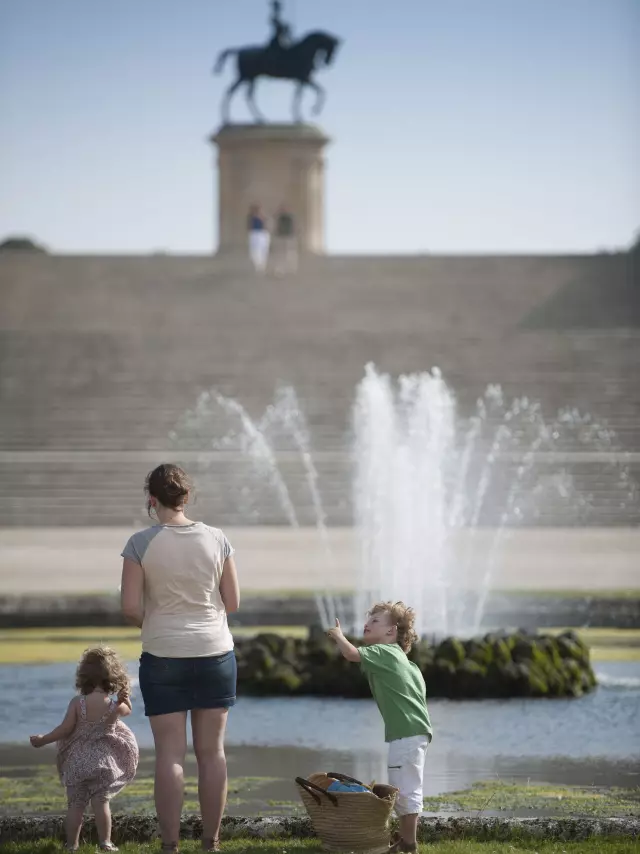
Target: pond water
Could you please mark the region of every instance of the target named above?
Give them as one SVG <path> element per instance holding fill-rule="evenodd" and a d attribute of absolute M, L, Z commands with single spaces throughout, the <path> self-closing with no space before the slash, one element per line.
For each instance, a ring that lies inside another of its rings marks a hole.
<path fill-rule="evenodd" d="M 600 688 L 580 700 L 517 700 L 453 701 L 434 699 L 429 702 L 435 737 L 429 749 L 425 796 L 467 787 L 477 780 L 491 778 L 560 784 L 640 786 L 640 662 L 612 662 L 597 665 Z M 340 770 L 366 780 L 386 778 L 386 761 L 381 720 L 373 701 L 308 698 L 241 698 L 229 715 L 228 738 L 230 771 L 235 775 L 292 777 L 318 770 Z M 73 691 L 75 664 L 57 664 L 42 666 L 0 666 L 0 747 L 6 758 L 8 746 L 28 743 L 29 734 L 48 731 L 59 723 Z M 134 692 L 134 714 L 128 719 L 143 749 L 153 743 L 137 688 Z M 43 752 L 32 751 L 33 761 L 44 761 Z M 130 664 L 130 673 L 136 673 L 136 664 Z"/>

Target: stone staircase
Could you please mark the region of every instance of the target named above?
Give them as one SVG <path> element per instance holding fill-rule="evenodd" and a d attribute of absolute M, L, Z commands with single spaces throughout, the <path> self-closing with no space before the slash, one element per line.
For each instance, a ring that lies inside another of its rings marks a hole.
<path fill-rule="evenodd" d="M 617 434 L 608 454 L 584 455 L 584 447 L 569 441 L 559 448 L 567 456 L 536 464 L 542 480 L 566 469 L 591 502 L 580 514 L 550 500 L 532 524 L 639 524 L 638 496 L 624 500 L 617 484 L 619 453 L 625 453 L 630 476 L 640 482 L 640 331 L 633 304 L 623 312 L 621 280 L 630 296 L 625 256 L 521 257 L 334 258 L 318 260 L 293 279 L 260 279 L 210 258 L 173 257 L 111 258 L 0 255 L 0 445 L 0 516 L 7 525 L 130 525 L 141 516 L 143 475 L 161 459 L 182 457 L 199 482 L 198 514 L 222 524 L 283 524 L 283 515 L 271 492 L 257 489 L 244 460 L 221 452 L 205 464 L 192 454 L 207 444 L 184 436 L 176 444 L 168 438 L 202 391 L 212 387 L 239 400 L 255 418 L 269 405 L 279 382 L 294 385 L 308 421 L 330 525 L 350 522 L 349 424 L 354 391 L 368 361 L 393 374 L 439 367 L 456 394 L 460 415 L 469 416 L 488 383 L 500 383 L 507 399 L 523 395 L 540 402 L 548 419 L 564 406 L 590 413 Z M 303 525 L 314 517 L 302 468 L 285 441 L 279 461 Z M 482 524 L 496 524 L 516 464 L 509 459 L 500 463 Z M 565 318 L 572 299 L 580 322 L 558 324 L 554 304 Z M 616 298 L 615 320 L 606 307 Z"/>
<path fill-rule="evenodd" d="M 178 453 L 158 454 L 154 459 L 141 453 L 136 460 L 113 460 L 97 453 L 90 459 L 67 458 L 65 462 L 6 461 L 6 454 L 0 465 L 0 479 L 3 485 L 0 508 L 4 525 L 26 526 L 89 525 L 136 526 L 146 518 L 142 488 L 146 473 L 159 461 L 168 458 L 183 464 L 194 478 L 196 487 L 193 515 L 229 528 L 248 524 L 279 525 L 290 523 L 274 489 L 257 480 L 248 463 L 233 455 L 227 460 L 223 454 L 204 463 Z M 560 463 L 536 462 L 536 483 L 526 480 L 518 505 L 524 509 L 522 523 L 513 516 L 506 521 L 510 524 L 573 526 L 580 525 L 631 526 L 640 522 L 637 493 L 620 487 L 607 462 L 599 461 L 575 463 L 568 459 Z M 318 483 L 329 525 L 343 525 L 351 523 L 351 468 L 347 455 L 337 455 L 318 461 Z M 303 526 L 314 525 L 317 519 L 304 469 L 299 461 L 287 458 L 277 460 L 297 515 L 297 523 Z M 496 465 L 479 521 L 482 526 L 496 526 L 500 524 L 512 480 L 516 475 L 516 465 Z M 565 499 L 550 486 L 560 469 L 569 473 L 577 493 L 589 497 L 584 506 Z M 545 483 L 550 484 L 543 501 L 536 504 L 530 497 L 534 487 Z M 640 463 L 628 466 L 629 475 L 640 483 Z"/>

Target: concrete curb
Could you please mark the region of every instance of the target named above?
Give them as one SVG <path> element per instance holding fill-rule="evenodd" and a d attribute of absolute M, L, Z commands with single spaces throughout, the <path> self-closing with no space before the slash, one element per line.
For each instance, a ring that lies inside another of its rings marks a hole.
<path fill-rule="evenodd" d="M 468 839 L 479 841 L 516 841 L 530 839 L 582 840 L 591 838 L 618 837 L 633 839 L 640 837 L 640 818 L 510 818 L 458 817 L 440 818 L 422 817 L 419 826 L 419 841 L 424 842 Z M 294 817 L 239 818 L 226 816 L 223 821 L 222 838 L 273 839 L 294 839 L 316 837 L 308 818 Z M 0 844 L 41 839 L 63 838 L 63 817 L 55 815 L 43 816 L 0 817 Z M 113 816 L 114 840 L 119 841 L 149 842 L 157 838 L 157 822 L 154 816 L 117 815 Z M 202 837 L 202 822 L 198 815 L 183 817 L 180 836 L 186 839 Z M 96 842 L 94 823 L 90 820 L 85 822 L 83 836 L 86 841 Z"/>

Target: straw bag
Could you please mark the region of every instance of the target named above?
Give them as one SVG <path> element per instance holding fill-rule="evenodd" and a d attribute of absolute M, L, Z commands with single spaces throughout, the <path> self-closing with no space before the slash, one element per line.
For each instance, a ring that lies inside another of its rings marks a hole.
<path fill-rule="evenodd" d="M 328 792 L 327 788 L 333 780 L 364 785 L 353 778 L 334 772 L 312 774 L 307 780 L 299 776 L 295 780 L 300 796 L 315 830 L 325 849 L 334 852 L 357 852 L 361 854 L 382 854 L 389 849 L 389 821 L 395 802 L 398 789 L 387 785 L 375 785 L 366 792 Z"/>

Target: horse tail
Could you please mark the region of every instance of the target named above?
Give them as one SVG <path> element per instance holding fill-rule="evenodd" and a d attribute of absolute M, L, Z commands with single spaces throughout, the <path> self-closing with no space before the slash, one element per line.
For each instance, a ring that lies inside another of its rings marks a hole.
<path fill-rule="evenodd" d="M 237 53 L 237 49 L 232 48 L 223 51 L 219 55 L 217 59 L 216 64 L 213 70 L 216 74 L 222 72 L 226 60 L 231 54 Z"/>

